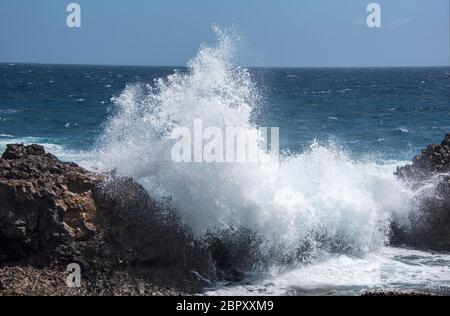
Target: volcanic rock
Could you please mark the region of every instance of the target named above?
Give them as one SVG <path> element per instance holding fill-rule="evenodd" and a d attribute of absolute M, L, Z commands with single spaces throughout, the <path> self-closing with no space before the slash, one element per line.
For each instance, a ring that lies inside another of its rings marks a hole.
<path fill-rule="evenodd" d="M 141 185 L 129 178 L 113 177 L 90 172 L 73 163 L 62 162 L 39 145 L 29 145 L 14 144 L 8 146 L 0 161 L 0 279 L 4 271 L 15 272 L 34 271 L 42 269 L 49 275 L 49 267 L 54 267 L 55 271 L 64 271 L 66 265 L 73 262 L 81 265 L 86 283 L 96 279 L 95 284 L 110 284 L 120 273 L 122 279 L 135 280 L 134 284 L 143 283 L 190 292 L 199 290 L 207 281 L 215 278 L 215 271 L 209 249 L 196 240 L 188 228 L 181 223 L 174 210 L 153 200 Z M 61 288 L 56 291 L 65 293 L 65 280 L 60 280 Z M 94 293 L 119 293 L 111 289 Z M 18 289 L 18 293 L 31 293 Z"/>
<path fill-rule="evenodd" d="M 407 225 L 399 222 L 395 222 L 392 227 L 391 245 L 402 245 L 437 250 L 450 251 L 450 142 L 450 134 L 447 134 L 441 144 L 436 144 L 430 145 L 414 158 L 412 164 L 397 168 L 396 175 L 403 180 L 410 184 L 413 189 L 427 188 L 420 198 L 419 203 L 418 211 L 411 214 Z"/>

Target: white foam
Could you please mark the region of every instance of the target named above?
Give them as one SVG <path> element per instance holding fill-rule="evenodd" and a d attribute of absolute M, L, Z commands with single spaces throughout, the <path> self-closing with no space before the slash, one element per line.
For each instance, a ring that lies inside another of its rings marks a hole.
<path fill-rule="evenodd" d="M 320 248 L 322 239 L 343 247 L 349 253 L 366 252 L 383 246 L 387 239 L 390 217 L 395 213 L 408 213 L 412 206 L 411 192 L 393 176 L 395 164 L 379 165 L 375 163 L 352 161 L 346 153 L 336 146 L 315 143 L 303 153 L 293 156 L 283 156 L 281 163 L 251 164 L 173 163 L 170 157 L 173 141 L 170 137 L 172 131 L 179 126 L 191 126 L 194 119 L 202 119 L 204 127 L 213 126 L 243 126 L 251 133 L 255 128 L 250 117 L 258 110 L 259 94 L 248 72 L 243 68 L 233 66 L 235 47 L 235 35 L 218 31 L 219 40 L 216 46 L 202 46 L 196 57 L 190 61 L 188 74 L 176 72 L 165 79 L 159 79 L 152 85 L 129 85 L 114 101 L 117 110 L 108 123 L 95 154 L 99 157 L 98 166 L 108 169 L 117 168 L 119 174 L 132 176 L 146 188 L 155 199 L 166 200 L 169 196 L 174 207 L 178 209 L 183 219 L 198 234 L 234 225 L 249 227 L 264 237 L 264 245 L 282 252 L 291 252 L 305 241 Z"/>
<path fill-rule="evenodd" d="M 277 274 L 249 285 L 240 285 L 228 287 L 218 287 L 206 292 L 206 295 L 285 295 L 290 293 L 301 294 L 320 294 L 337 295 L 360 294 L 366 291 L 376 291 L 380 290 L 395 291 L 427 291 L 437 293 L 450 293 L 450 254 L 435 254 L 414 250 L 387 247 L 358 258 L 341 255 L 327 259 L 322 262 L 292 269 L 288 272 Z"/>
<path fill-rule="evenodd" d="M 399 126 L 396 130 L 395 128 L 395 131 L 400 131 L 402 133 L 407 133 L 410 131 L 405 127 L 400 126 L 400 128 Z"/>

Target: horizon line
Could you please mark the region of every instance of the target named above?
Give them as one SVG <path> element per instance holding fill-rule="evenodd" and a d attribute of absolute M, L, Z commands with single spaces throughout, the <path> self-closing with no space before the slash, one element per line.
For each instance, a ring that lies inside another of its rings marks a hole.
<path fill-rule="evenodd" d="M 15 65 L 37 65 L 60 66 L 82 66 L 115 67 L 155 67 L 166 68 L 189 68 L 185 65 L 155 65 L 133 64 L 105 64 L 83 63 L 58 63 L 36 62 L 18 62 L 0 61 L 0 64 Z M 450 64 L 446 65 L 411 65 L 405 66 L 399 65 L 373 66 L 308 66 L 276 66 L 272 65 L 268 66 L 239 66 L 246 68 L 262 69 L 266 68 L 271 69 L 299 69 L 318 68 L 316 69 L 325 68 L 437 68 L 450 67 Z"/>

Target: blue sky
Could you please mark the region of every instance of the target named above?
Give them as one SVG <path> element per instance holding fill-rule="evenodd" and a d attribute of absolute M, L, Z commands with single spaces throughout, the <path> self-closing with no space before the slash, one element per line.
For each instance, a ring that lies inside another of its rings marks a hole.
<path fill-rule="evenodd" d="M 81 0 L 75 1 L 53 0 L 0 0 L 0 62 L 9 62 L 148 65 L 184 65 L 196 52 L 201 44 L 211 42 L 214 37 L 211 27 L 212 23 L 225 27 L 235 24 L 245 39 L 245 47 L 242 52 L 242 64 L 255 66 L 308 66 L 312 67 L 329 66 L 335 67 L 356 66 L 420 66 L 449 65 L 449 0 L 262 0 L 130 0 L 126 1 L 110 0 Z M 370 29 L 365 25 L 366 7 L 369 2 L 378 2 L 382 9 L 382 29 Z M 69 29 L 66 25 L 66 5 L 74 1 L 81 5 L 82 25 L 81 29 Z"/>

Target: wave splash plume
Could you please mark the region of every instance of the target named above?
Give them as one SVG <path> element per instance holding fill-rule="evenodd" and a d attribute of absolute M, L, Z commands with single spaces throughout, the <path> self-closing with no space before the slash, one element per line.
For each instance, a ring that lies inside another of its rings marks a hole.
<path fill-rule="evenodd" d="M 239 39 L 235 33 L 217 30 L 218 40 L 215 46 L 202 46 L 198 53 L 188 64 L 188 71 L 184 73 L 175 71 L 172 75 L 157 80 L 153 83 L 128 85 L 121 95 L 114 99 L 115 107 L 96 148 L 100 165 L 109 169 L 115 168 L 119 174 L 133 177 L 156 199 L 169 203 L 178 210 L 181 218 L 200 237 L 208 233 L 244 228 L 258 235 L 258 246 L 262 254 L 278 258 L 285 258 L 306 248 L 317 256 L 323 257 L 331 252 L 360 255 L 380 248 L 387 243 L 391 217 L 406 214 L 413 208 L 413 193 L 392 174 L 396 165 L 352 160 L 347 153 L 336 145 L 313 142 L 308 150 L 295 154 L 281 154 L 280 162 L 272 160 L 266 163 L 174 163 L 170 155 L 175 140 L 170 137 L 181 127 L 192 126 L 194 119 L 202 119 L 204 128 L 215 126 L 225 129 L 226 126 L 238 126 L 253 134 L 257 128 L 255 123 L 261 98 L 256 85 L 246 69 L 233 66 Z M 280 126 L 281 136 L 284 129 Z"/>

